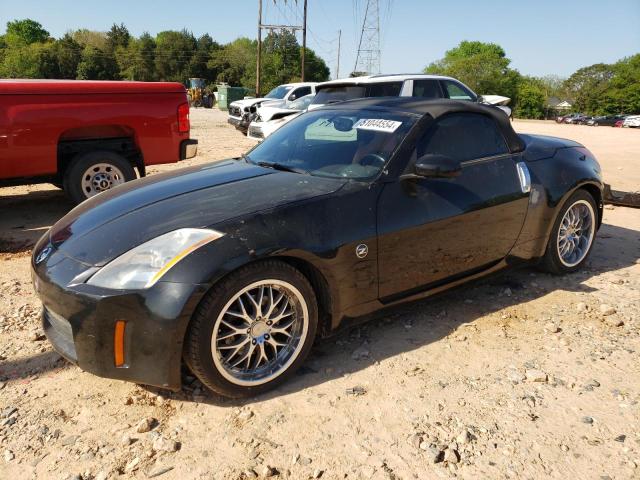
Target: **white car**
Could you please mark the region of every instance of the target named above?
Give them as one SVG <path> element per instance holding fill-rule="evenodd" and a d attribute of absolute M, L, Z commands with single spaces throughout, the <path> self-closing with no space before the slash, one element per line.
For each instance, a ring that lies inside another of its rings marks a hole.
<path fill-rule="evenodd" d="M 626 117 L 622 125 L 624 127 L 636 128 L 640 127 L 640 115 L 632 115 L 627 117 Z"/>
<path fill-rule="evenodd" d="M 292 83 L 280 85 L 269 92 L 265 97 L 255 98 L 247 98 L 233 102 L 229 105 L 228 110 L 229 116 L 227 121 L 241 131 L 246 131 L 254 116 L 259 106 L 268 104 L 272 106 L 276 106 L 283 107 L 304 96 L 315 93 L 316 82 L 306 82 L 304 83 Z"/>
<path fill-rule="evenodd" d="M 250 123 L 247 133 L 248 138 L 260 141 L 267 137 L 280 127 L 307 110 L 315 95 L 316 94 L 312 93 L 296 100 L 285 106 L 274 106 L 267 104 L 257 108 L 257 113 L 255 119 Z"/>
<path fill-rule="evenodd" d="M 429 98 L 445 98 L 469 101 L 494 105 L 504 111 L 507 116 L 511 116 L 511 109 L 505 105 L 511 100 L 509 98 L 496 95 L 478 95 L 460 81 L 454 78 L 436 75 L 420 74 L 395 74 L 391 75 L 375 75 L 341 79 L 321 83 L 316 86 L 316 97 L 309 107 L 309 111 L 327 104 L 358 98 L 390 96 Z"/>

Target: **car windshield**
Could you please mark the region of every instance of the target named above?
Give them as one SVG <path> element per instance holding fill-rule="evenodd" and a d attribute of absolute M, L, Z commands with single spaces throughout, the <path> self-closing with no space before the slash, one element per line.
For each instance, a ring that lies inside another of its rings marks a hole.
<path fill-rule="evenodd" d="M 265 97 L 265 98 L 276 99 L 283 99 L 286 95 L 293 87 L 291 86 L 278 86 L 269 92 Z"/>
<path fill-rule="evenodd" d="M 384 167 L 397 147 L 409 131 L 419 116 L 413 114 L 372 110 L 332 109 L 320 109 L 303 114 L 277 130 L 245 156 L 246 160 L 254 164 L 318 176 L 367 180 L 377 176 Z"/>
<path fill-rule="evenodd" d="M 306 110 L 314 98 L 316 94 L 309 94 L 298 99 L 294 101 L 289 104 L 288 109 L 297 110 Z"/>

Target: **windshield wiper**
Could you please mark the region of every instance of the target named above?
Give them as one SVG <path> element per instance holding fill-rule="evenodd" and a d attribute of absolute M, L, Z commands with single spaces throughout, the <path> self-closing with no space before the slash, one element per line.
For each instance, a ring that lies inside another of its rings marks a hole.
<path fill-rule="evenodd" d="M 306 174 L 310 173 L 306 170 L 294 167 L 292 167 L 282 164 L 273 162 L 259 161 L 261 162 L 256 162 L 256 166 L 257 165 L 267 168 L 272 168 L 275 170 L 283 171 L 302 174 Z"/>

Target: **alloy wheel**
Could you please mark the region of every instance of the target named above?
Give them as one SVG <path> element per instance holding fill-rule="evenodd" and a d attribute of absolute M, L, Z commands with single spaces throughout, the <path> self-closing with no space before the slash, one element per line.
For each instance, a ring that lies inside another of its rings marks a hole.
<path fill-rule="evenodd" d="M 565 213 L 559 227 L 557 239 L 557 249 L 559 258 L 563 265 L 567 267 L 574 267 L 584 260 L 590 249 L 595 233 L 595 217 L 593 208 L 591 204 L 584 200 L 577 200 Z"/>
<path fill-rule="evenodd" d="M 257 386 L 271 381 L 286 371 L 299 355 L 309 328 L 309 313 L 307 303 L 299 290 L 289 283 L 281 280 L 267 279 L 250 284 L 235 294 L 226 304 L 216 319 L 211 338 L 211 348 L 214 363 L 217 369 L 228 381 L 241 386 Z"/>

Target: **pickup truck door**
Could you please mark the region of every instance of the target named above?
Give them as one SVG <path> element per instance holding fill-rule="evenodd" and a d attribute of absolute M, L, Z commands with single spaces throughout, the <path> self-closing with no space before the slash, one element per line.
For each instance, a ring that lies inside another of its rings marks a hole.
<path fill-rule="evenodd" d="M 461 162 L 462 172 L 455 178 L 422 178 L 392 181 L 385 185 L 378 202 L 379 296 L 383 299 L 431 288 L 482 270 L 495 264 L 505 257 L 517 240 L 527 211 L 529 194 L 521 182 L 517 165 L 519 155 L 512 155 L 493 120 L 480 114 L 456 113 L 441 118 L 419 139 L 408 163 L 411 168 L 416 159 L 425 154 L 440 154 Z"/>

